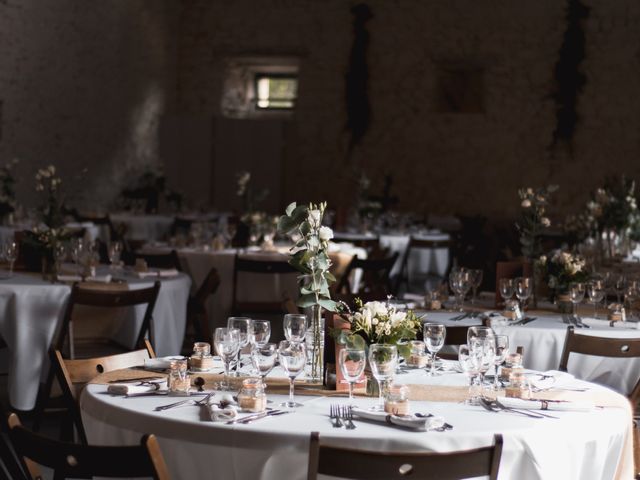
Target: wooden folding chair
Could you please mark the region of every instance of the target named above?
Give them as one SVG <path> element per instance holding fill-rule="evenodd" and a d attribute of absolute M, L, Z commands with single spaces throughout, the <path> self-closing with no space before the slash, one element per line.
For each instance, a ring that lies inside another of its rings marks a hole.
<path fill-rule="evenodd" d="M 220 284 L 220 277 L 216 268 L 212 268 L 207 275 L 195 294 L 190 296 L 187 307 L 187 324 L 192 326 L 194 330 L 195 341 L 202 341 L 211 342 L 212 336 L 209 326 L 209 322 L 207 304 L 209 297 L 215 293 Z"/>
<path fill-rule="evenodd" d="M 155 353 L 148 340 L 144 340 L 145 348 L 130 352 L 108 356 L 76 360 L 64 359 L 59 350 L 52 350 L 50 355 L 53 368 L 63 392 L 64 401 L 71 415 L 71 419 L 77 431 L 81 443 L 87 444 L 86 433 L 83 426 L 79 405 L 79 395 L 84 387 L 99 374 L 107 372 L 145 364 L 145 360 L 155 357 Z"/>
<path fill-rule="evenodd" d="M 308 480 L 316 480 L 319 474 L 355 480 L 391 480 L 409 478 L 417 480 L 454 480 L 488 475 L 491 480 L 496 480 L 498 475 L 503 443 L 502 435 L 496 434 L 494 438 L 494 445 L 470 450 L 446 453 L 385 453 L 327 446 L 321 444 L 318 432 L 312 432 L 309 454 Z"/>
<path fill-rule="evenodd" d="M 365 301 L 385 299 L 390 294 L 394 293 L 393 286 L 391 281 L 390 274 L 398 256 L 397 252 L 390 257 L 378 259 L 360 259 L 355 255 L 337 284 L 335 291 L 338 296 L 347 299 L 351 297 L 356 296 Z M 352 273 L 359 268 L 362 272 L 362 281 L 356 294 L 351 284 L 351 279 Z"/>
<path fill-rule="evenodd" d="M 22 463 L 23 469 L 31 480 L 39 480 L 43 479 L 39 466 L 49 467 L 54 470 L 54 480 L 69 478 L 92 478 L 96 476 L 114 478 L 151 477 L 157 480 L 170 480 L 169 473 L 157 441 L 154 435 L 146 435 L 142 437 L 140 446 L 89 446 L 56 441 L 29 431 L 22 426 L 16 414 L 11 414 L 8 419 L 8 436 L 15 451 Z"/>

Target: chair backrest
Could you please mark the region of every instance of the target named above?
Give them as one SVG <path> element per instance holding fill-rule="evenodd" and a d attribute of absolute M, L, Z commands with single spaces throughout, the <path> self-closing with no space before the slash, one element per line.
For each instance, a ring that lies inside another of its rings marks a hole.
<path fill-rule="evenodd" d="M 109 215 L 100 215 L 96 216 L 92 215 L 88 215 L 76 214 L 75 217 L 78 222 L 90 222 L 97 226 L 103 226 L 107 228 L 109 233 L 109 238 L 111 241 L 122 240 L 116 230 Z"/>
<path fill-rule="evenodd" d="M 407 265 L 412 250 L 429 249 L 449 249 L 448 263 L 443 278 L 447 278 L 453 264 L 456 250 L 456 243 L 453 238 L 445 239 L 429 239 L 411 236 L 407 247 L 404 253 L 402 260 L 400 273 L 398 277 L 398 287 L 401 282 L 408 280 Z"/>
<path fill-rule="evenodd" d="M 147 306 L 137 338 L 136 342 L 136 346 L 141 346 L 146 335 L 149 330 L 154 309 L 160 287 L 160 282 L 156 281 L 152 287 L 142 289 L 128 290 L 96 290 L 88 288 L 83 288 L 80 283 L 75 283 L 72 288 L 71 294 L 64 314 L 62 326 L 56 342 L 54 342 L 54 349 L 61 350 L 69 332 L 69 325 L 72 319 L 73 312 L 75 305 L 81 305 L 99 307 L 116 308 L 147 304 Z"/>
<path fill-rule="evenodd" d="M 569 356 L 572 353 L 604 357 L 623 358 L 629 358 L 640 357 L 640 338 L 616 338 L 600 337 L 589 335 L 577 335 L 573 326 L 569 326 L 566 333 L 565 342 L 558 370 L 567 371 Z M 640 401 L 640 377 L 634 388 L 628 395 L 634 406 Z"/>
<path fill-rule="evenodd" d="M 212 337 L 209 325 L 209 318 L 207 304 L 208 298 L 216 292 L 220 284 L 220 277 L 216 268 L 213 266 L 194 295 L 190 296 L 187 309 L 187 320 L 192 326 L 194 330 L 196 340 L 210 342 Z"/>
<path fill-rule="evenodd" d="M 360 259 L 356 256 L 353 257 L 346 270 L 337 285 L 335 291 L 341 295 L 350 295 L 354 293 L 350 281 L 352 272 L 357 269 L 362 270 L 362 279 L 358 294 L 363 300 L 376 299 L 382 299 L 393 292 L 393 287 L 391 281 L 390 274 L 398 256 L 397 252 L 387 258 L 373 259 Z"/>
<path fill-rule="evenodd" d="M 245 301 L 239 302 L 237 298 L 239 273 L 246 273 L 266 275 L 289 274 L 298 274 L 298 271 L 287 262 L 283 260 L 260 260 L 245 258 L 236 255 L 234 263 L 233 288 L 232 301 L 232 314 L 249 313 L 283 313 L 283 299 L 287 292 L 282 291 L 283 297 L 273 301 L 266 301 L 259 302 Z"/>
<path fill-rule="evenodd" d="M 194 222 L 192 219 L 180 217 L 175 217 L 175 218 L 170 231 L 172 235 L 180 234 L 184 235 L 188 235 L 190 233 L 192 226 Z"/>
<path fill-rule="evenodd" d="M 206 303 L 210 295 L 214 294 L 218 288 L 220 284 L 220 277 L 218 272 L 216 268 L 212 267 L 195 294 L 193 298 L 198 304 L 206 310 Z"/>
<path fill-rule="evenodd" d="M 312 432 L 309 457 L 308 480 L 316 480 L 318 474 L 321 474 L 355 480 L 368 480 L 372 478 L 389 480 L 409 478 L 417 480 L 435 479 L 440 480 L 451 480 L 482 476 L 489 476 L 491 480 L 497 479 L 503 443 L 502 435 L 494 435 L 494 445 L 465 451 L 446 453 L 382 453 L 321 445 L 318 432 Z"/>
<path fill-rule="evenodd" d="M 102 373 L 144 364 L 144 361 L 150 358 L 155 358 L 155 354 L 149 342 L 145 340 L 145 349 L 108 356 L 83 359 L 64 359 L 60 350 L 51 350 L 51 362 L 62 390 L 65 401 L 68 407 L 82 443 L 86 445 L 87 441 L 82 421 L 78 402 L 80 390 L 89 382 L 98 375 Z"/>
<path fill-rule="evenodd" d="M 157 441 L 154 435 L 146 435 L 142 437 L 140 446 L 90 446 L 61 442 L 33 433 L 23 427 L 16 414 L 11 414 L 8 419 L 8 436 L 16 453 L 23 463 L 23 467 L 33 480 L 42 478 L 39 466 L 44 466 L 54 470 L 56 478 L 83 478 L 97 476 L 114 478 L 151 477 L 157 480 L 169 480 L 169 474 Z"/>
<path fill-rule="evenodd" d="M 170 252 L 165 254 L 152 254 L 124 252 L 122 256 L 124 262 L 129 265 L 134 265 L 137 259 L 141 259 L 145 261 L 148 267 L 162 269 L 170 269 L 174 268 L 180 271 L 182 270 L 178 254 L 174 249 Z"/>

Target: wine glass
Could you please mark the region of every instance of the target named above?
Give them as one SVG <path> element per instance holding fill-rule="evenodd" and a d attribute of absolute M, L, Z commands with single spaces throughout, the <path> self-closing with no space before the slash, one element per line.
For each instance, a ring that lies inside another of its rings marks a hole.
<path fill-rule="evenodd" d="M 578 318 L 578 304 L 584 299 L 585 293 L 585 287 L 584 283 L 576 282 L 570 284 L 569 289 L 569 296 L 570 300 L 573 305 L 573 316 Z"/>
<path fill-rule="evenodd" d="M 73 238 L 70 243 L 71 257 L 74 264 L 79 265 L 81 264 L 84 250 L 84 241 L 80 238 Z"/>
<path fill-rule="evenodd" d="M 251 319 L 247 317 L 229 317 L 227 321 L 227 328 L 234 328 L 239 330 L 239 341 L 240 347 L 237 353 L 237 359 L 235 369 L 235 375 L 237 378 L 240 374 L 239 372 L 241 365 L 241 361 L 242 349 L 248 345 L 252 335 L 252 328 Z"/>
<path fill-rule="evenodd" d="M 423 326 L 423 338 L 428 351 L 431 353 L 431 366 L 429 374 L 431 376 L 435 376 L 436 353 L 441 349 L 444 344 L 446 333 L 446 328 L 444 325 L 435 323 L 425 323 Z"/>
<path fill-rule="evenodd" d="M 397 367 L 398 357 L 397 347 L 395 345 L 381 344 L 372 344 L 369 348 L 368 358 L 372 373 L 379 385 L 379 400 L 378 405 L 374 406 L 371 410 L 376 411 L 384 411 L 384 407 L 383 394 L 387 383 L 393 379 Z"/>
<path fill-rule="evenodd" d="M 526 304 L 529 297 L 531 296 L 533 283 L 532 278 L 528 277 L 519 277 L 514 280 L 515 294 L 521 305 L 523 311 L 525 310 Z"/>
<path fill-rule="evenodd" d="M 254 368 L 261 378 L 264 385 L 266 385 L 264 379 L 271 371 L 274 368 L 278 352 L 276 343 L 268 343 L 264 342 L 256 345 L 251 352 L 251 360 Z"/>
<path fill-rule="evenodd" d="M 224 363 L 224 368 L 225 372 L 224 381 L 221 390 L 231 390 L 231 386 L 229 380 L 229 374 L 231 361 L 236 357 L 240 349 L 240 330 L 233 328 L 216 328 L 213 341 L 216 352 L 220 356 Z"/>
<path fill-rule="evenodd" d="M 636 281 L 630 281 L 627 285 L 625 292 L 625 303 L 627 303 L 629 307 L 629 313 L 628 318 L 633 318 L 634 313 L 633 312 L 634 305 L 638 297 L 638 286 Z"/>
<path fill-rule="evenodd" d="M 480 377 L 480 387 L 484 386 L 484 377 L 489 368 L 494 365 L 496 346 L 495 338 L 492 334 L 491 336 L 473 338 L 468 344 L 475 359 Z"/>
<path fill-rule="evenodd" d="M 108 255 L 111 266 L 115 267 L 119 265 L 122 249 L 122 243 L 118 241 L 112 241 L 109 245 L 108 251 Z"/>
<path fill-rule="evenodd" d="M 477 357 L 476 357 L 467 344 L 459 345 L 458 354 L 458 361 L 461 369 L 469 378 L 469 392 L 468 390 L 469 398 L 465 402 L 465 404 L 474 405 L 478 403 L 478 396 L 473 392 L 473 388 L 476 383 L 476 380 L 479 374 Z"/>
<path fill-rule="evenodd" d="M 510 299 L 513 295 L 514 291 L 514 284 L 512 279 L 506 278 L 500 278 L 499 281 L 499 291 L 501 295 L 505 302 Z"/>
<path fill-rule="evenodd" d="M 621 274 L 614 276 L 612 284 L 613 284 L 613 288 L 617 296 L 617 304 L 621 303 L 621 296 L 624 292 L 626 287 L 627 281 L 626 277 Z"/>
<path fill-rule="evenodd" d="M 252 337 L 250 341 L 252 345 L 257 346 L 268 342 L 270 338 L 271 332 L 271 326 L 270 321 L 266 320 L 251 320 L 252 330 Z"/>
<path fill-rule="evenodd" d="M 304 341 L 307 330 L 307 317 L 303 314 L 285 314 L 283 324 L 285 336 L 288 341 L 295 343 L 300 343 Z"/>
<path fill-rule="evenodd" d="M 504 335 L 495 335 L 495 355 L 494 359 L 495 373 L 493 386 L 496 391 L 499 387 L 498 378 L 498 370 L 500 366 L 505 360 L 508 354 L 509 350 L 509 340 L 508 336 Z"/>
<path fill-rule="evenodd" d="M 18 252 L 17 243 L 13 241 L 9 241 L 4 244 L 3 253 L 5 259 L 9 265 L 9 276 L 12 276 L 15 262 L 16 261 Z"/>
<path fill-rule="evenodd" d="M 470 274 L 472 289 L 473 293 L 471 302 L 473 306 L 477 299 L 477 289 L 481 286 L 483 278 L 483 270 L 479 269 L 470 269 Z"/>
<path fill-rule="evenodd" d="M 349 386 L 349 400 L 353 402 L 353 386 L 360 378 L 366 365 L 366 354 L 365 350 L 357 349 L 349 349 L 345 348 L 340 351 L 339 360 L 340 369 Z"/>
<path fill-rule="evenodd" d="M 291 408 L 302 406 L 302 404 L 296 403 L 294 397 L 294 380 L 304 369 L 306 362 L 306 348 L 304 344 L 300 342 L 294 342 L 286 340 L 280 342 L 278 350 L 278 355 L 281 366 L 289 378 L 290 383 L 289 387 L 289 400 L 280 405 Z"/>
<path fill-rule="evenodd" d="M 470 347 L 474 340 L 479 339 L 481 340 L 487 338 L 491 338 L 495 336 L 494 332 L 490 327 L 480 326 L 472 326 L 467 329 L 467 343 Z"/>
<path fill-rule="evenodd" d="M 589 300 L 589 302 L 593 304 L 594 318 L 598 318 L 597 310 L 597 306 L 603 299 L 605 295 L 604 285 L 602 280 L 593 280 L 587 284 L 586 290 Z"/>

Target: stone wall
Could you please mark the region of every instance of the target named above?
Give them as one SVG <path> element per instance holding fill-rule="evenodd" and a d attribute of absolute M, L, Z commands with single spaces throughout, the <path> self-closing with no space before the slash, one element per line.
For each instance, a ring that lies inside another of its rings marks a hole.
<path fill-rule="evenodd" d="M 588 80 L 577 107 L 582 120 L 577 129 L 572 153 L 561 147 L 550 153 L 549 149 L 555 124 L 554 69 L 566 25 L 563 1 L 462 0 L 438 1 L 412 0 L 368 0 L 375 17 L 367 24 L 371 37 L 369 55 L 372 125 L 361 146 L 346 160 L 344 80 L 352 39 L 350 3 L 343 0 L 240 0 L 230 1 L 184 0 L 180 26 L 178 110 L 207 117 L 219 115 L 224 58 L 237 54 L 297 54 L 301 55 L 300 96 L 293 121 L 293 135 L 287 145 L 283 203 L 289 200 L 327 199 L 334 204 L 347 204 L 354 196 L 353 172 L 364 170 L 373 181 L 373 189 L 381 189 L 383 172 L 393 173 L 401 208 L 430 212 L 452 212 L 505 218 L 516 214 L 518 206 L 516 190 L 521 186 L 559 183 L 558 213 L 579 207 L 605 175 L 624 172 L 640 178 L 640 163 L 635 159 L 640 152 L 638 95 L 640 31 L 640 4 L 634 0 L 583 0 L 592 10 L 586 25 L 586 61 L 582 64 Z M 483 70 L 484 113 L 438 113 L 436 92 L 439 67 L 453 63 Z"/>
<path fill-rule="evenodd" d="M 75 204 L 85 208 L 106 205 L 111 201 L 131 173 L 144 167 L 158 165 L 158 129 L 161 115 L 172 101 L 175 90 L 175 63 L 173 2 L 165 0 L 0 0 L 0 100 L 3 104 L 0 161 L 19 157 L 19 200 L 33 205 L 33 176 L 38 167 L 53 163 L 60 169 L 67 193 Z"/>

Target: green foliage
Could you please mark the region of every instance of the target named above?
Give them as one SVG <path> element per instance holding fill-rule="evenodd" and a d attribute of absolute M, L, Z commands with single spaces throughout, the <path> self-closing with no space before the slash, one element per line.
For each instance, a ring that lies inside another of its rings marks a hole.
<path fill-rule="evenodd" d="M 550 185 L 548 186 L 535 189 L 532 188 L 520 189 L 518 193 L 521 200 L 521 220 L 515 224 L 520 234 L 520 239 L 522 254 L 527 258 L 533 259 L 542 254 L 541 237 L 542 232 L 550 226 L 550 221 L 546 214 L 546 210 L 549 204 L 549 196 L 558 189 L 558 185 Z"/>

